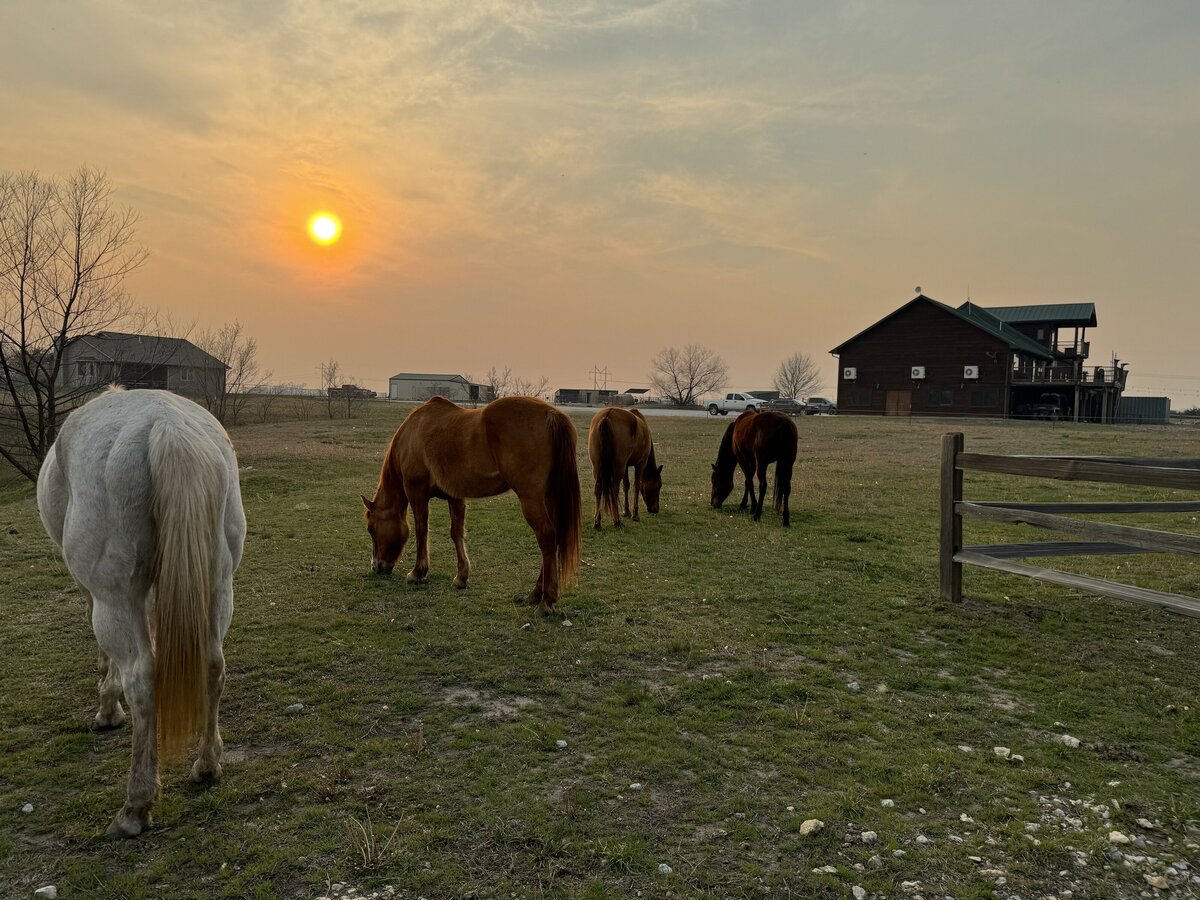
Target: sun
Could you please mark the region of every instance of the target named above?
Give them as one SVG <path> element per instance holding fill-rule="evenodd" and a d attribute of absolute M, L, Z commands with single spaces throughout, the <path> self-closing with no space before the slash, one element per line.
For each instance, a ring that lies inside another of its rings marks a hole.
<path fill-rule="evenodd" d="M 316 243 L 323 246 L 328 246 L 338 242 L 342 232 L 342 225 L 338 217 L 328 212 L 319 212 L 314 214 L 308 219 L 307 228 L 310 238 Z"/>

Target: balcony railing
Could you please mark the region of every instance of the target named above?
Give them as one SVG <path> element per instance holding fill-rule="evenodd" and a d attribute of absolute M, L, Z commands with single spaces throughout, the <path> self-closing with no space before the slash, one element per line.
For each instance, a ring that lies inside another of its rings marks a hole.
<path fill-rule="evenodd" d="M 1013 384 L 1070 384 L 1115 385 L 1124 389 L 1128 371 L 1121 367 L 1087 366 L 1080 361 L 1041 365 L 1024 365 L 1013 368 L 1012 379 Z"/>

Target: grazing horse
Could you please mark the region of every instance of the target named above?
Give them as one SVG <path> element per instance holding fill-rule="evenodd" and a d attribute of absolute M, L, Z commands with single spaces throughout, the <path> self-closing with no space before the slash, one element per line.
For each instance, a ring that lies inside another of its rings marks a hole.
<path fill-rule="evenodd" d="M 463 409 L 443 397 L 434 397 L 407 415 L 388 445 L 374 498 L 363 497 L 367 525 L 373 541 L 372 562 L 375 574 L 389 574 L 403 553 L 409 533 L 407 513 L 411 503 L 416 534 L 416 559 L 407 581 L 418 584 L 428 578 L 428 511 L 430 498 L 446 499 L 451 513 L 451 535 L 457 555 L 456 589 L 466 589 L 470 568 L 465 541 L 466 499 L 493 496 L 512 490 L 517 494 L 525 518 L 534 532 L 542 555 L 541 575 L 527 599 L 544 615 L 551 613 L 563 586 L 571 581 L 578 569 L 581 555 L 580 494 L 576 460 L 576 433 L 570 418 L 546 402 L 530 397 L 503 397 L 480 409 Z"/>
<path fill-rule="evenodd" d="M 740 465 L 745 477 L 745 488 L 740 507 L 745 509 L 749 499 L 755 522 L 761 518 L 765 499 L 767 468 L 770 463 L 776 463 L 774 502 L 776 510 L 782 510 L 784 527 L 790 526 L 789 501 L 792 471 L 797 453 L 798 436 L 796 425 L 789 417 L 772 411 L 758 412 L 747 410 L 727 427 L 721 442 L 716 463 L 712 465 L 712 483 L 711 506 L 718 509 L 733 490 L 735 465 Z M 756 498 L 752 481 L 757 472 L 759 490 Z"/>
<path fill-rule="evenodd" d="M 658 514 L 662 466 L 656 464 L 655 450 L 649 426 L 640 411 L 611 407 L 597 413 L 590 423 L 588 445 L 595 483 L 596 509 L 593 526 L 600 530 L 602 510 L 611 514 L 615 527 L 622 527 L 618 498 L 618 481 L 624 486 L 624 514 L 630 517 L 628 468 L 634 468 L 634 502 L 632 520 L 639 521 L 639 496 L 644 498 L 647 512 Z"/>
<path fill-rule="evenodd" d="M 37 485 L 38 507 L 45 529 L 61 550 L 68 569 L 86 593 L 91 624 L 100 649 L 100 707 L 94 721 L 97 728 L 119 727 L 126 718 L 119 699 L 123 691 L 133 717 L 132 762 L 125 803 L 107 830 L 110 836 L 133 837 L 149 826 L 159 787 L 159 749 L 167 759 L 184 751 L 194 735 L 199 735 L 198 757 L 190 773 L 194 782 L 220 777 L 222 746 L 218 725 L 218 706 L 224 683 L 223 639 L 232 617 L 233 575 L 241 559 L 246 528 L 234 451 L 220 423 L 201 407 L 166 391 L 112 389 L 71 414 L 42 464 Z"/>

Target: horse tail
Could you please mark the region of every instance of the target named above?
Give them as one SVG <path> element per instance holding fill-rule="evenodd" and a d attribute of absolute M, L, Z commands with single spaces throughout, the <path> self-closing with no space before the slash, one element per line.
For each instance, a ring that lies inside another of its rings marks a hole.
<path fill-rule="evenodd" d="M 615 518 L 619 513 L 619 505 L 616 448 L 616 440 L 609 417 L 605 415 L 597 426 L 597 432 L 599 455 L 596 468 L 596 478 L 600 493 L 600 499 L 603 510 L 608 516 Z"/>
<path fill-rule="evenodd" d="M 550 477 L 547 486 L 547 507 L 553 521 L 561 586 L 566 586 L 572 583 L 580 565 L 582 550 L 581 508 L 580 488 L 576 457 L 576 436 L 574 427 L 569 417 L 556 409 L 547 414 L 552 457 Z"/>
<path fill-rule="evenodd" d="M 208 675 L 211 659 L 212 630 L 210 610 L 213 588 L 216 533 L 224 490 L 221 457 L 209 436 L 170 414 L 154 424 L 149 433 L 149 459 L 156 552 L 154 579 L 155 594 L 154 619 L 155 685 L 158 742 L 164 758 L 179 755 L 207 720 L 209 703 Z"/>

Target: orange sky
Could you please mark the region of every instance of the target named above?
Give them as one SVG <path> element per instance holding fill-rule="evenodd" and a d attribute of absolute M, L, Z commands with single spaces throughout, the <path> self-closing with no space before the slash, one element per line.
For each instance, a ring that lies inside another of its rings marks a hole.
<path fill-rule="evenodd" d="M 732 389 L 766 387 L 777 361 L 796 350 L 813 355 L 833 384 L 836 362 L 826 351 L 911 297 L 916 286 L 943 302 L 993 304 L 1094 301 L 1101 326 L 1090 337 L 1097 362 L 1115 352 L 1131 365 L 1130 393 L 1167 394 L 1180 406 L 1200 405 L 1200 305 L 1194 296 L 1200 229 L 1200 8 L 1195 3 L 722 3 L 694 0 L 592 3 L 491 0 L 450 6 L 424 3 L 176 2 L 8 0 L 0 6 L 0 168 L 62 175 L 83 164 L 101 167 L 141 217 L 139 235 L 152 257 L 128 285 L 139 301 L 203 328 L 240 318 L 278 381 L 314 382 L 320 361 L 336 357 L 350 376 L 377 390 L 398 370 L 483 374 L 493 365 L 560 386 L 591 386 L 593 366 L 608 367 L 615 387 L 645 384 L 650 356 L 666 344 L 706 343 L 729 362 Z M 307 241 L 304 222 L 318 208 L 340 215 L 345 237 L 331 249 Z"/>

